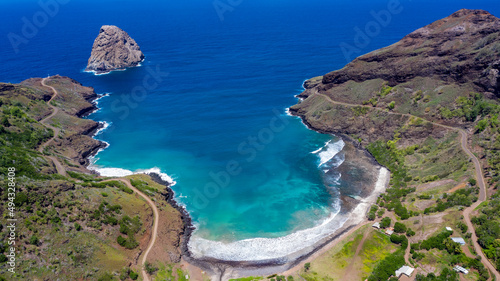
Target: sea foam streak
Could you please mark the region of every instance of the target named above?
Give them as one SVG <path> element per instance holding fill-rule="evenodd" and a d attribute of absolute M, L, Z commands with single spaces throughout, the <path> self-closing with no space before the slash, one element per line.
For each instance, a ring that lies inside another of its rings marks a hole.
<path fill-rule="evenodd" d="M 332 213 L 329 217 L 320 224 L 312 228 L 301 230 L 283 237 L 275 238 L 258 238 L 248 239 L 227 243 L 209 240 L 193 235 L 190 240 L 188 246 L 192 254 L 197 258 L 208 257 L 224 260 L 235 261 L 257 261 L 284 258 L 301 250 L 315 244 L 343 225 L 346 219 L 342 218 L 336 218 L 341 209 L 339 207 L 336 212 Z"/>
<path fill-rule="evenodd" d="M 176 184 L 176 181 L 171 178 L 168 174 L 164 173 L 162 173 L 160 169 L 156 167 L 154 168 L 143 170 L 140 169 L 133 172 L 133 171 L 128 170 L 120 168 L 105 168 L 92 165 L 91 164 L 88 168 L 88 169 L 93 170 L 97 172 L 102 176 L 109 177 L 122 177 L 131 175 L 136 174 L 149 174 L 154 173 L 160 175 L 160 178 L 165 181 L 169 182 L 172 186 Z"/>
<path fill-rule="evenodd" d="M 94 137 L 100 134 L 108 128 L 108 127 L 112 124 L 105 121 L 99 121 L 100 124 L 102 124 L 102 127 L 98 129 L 95 133 L 93 137 Z"/>
<path fill-rule="evenodd" d="M 331 140 L 326 143 L 325 146 L 317 150 L 312 152 L 313 154 L 317 154 L 320 159 L 320 164 L 317 166 L 320 167 L 335 157 L 343 148 L 345 144 L 343 140 L 341 139 L 334 143 L 333 144 Z"/>

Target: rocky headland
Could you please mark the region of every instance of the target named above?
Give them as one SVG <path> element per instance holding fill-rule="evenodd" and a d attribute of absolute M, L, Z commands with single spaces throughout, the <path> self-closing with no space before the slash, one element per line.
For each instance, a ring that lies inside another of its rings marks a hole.
<path fill-rule="evenodd" d="M 429 123 L 421 123 L 403 127 L 411 120 L 409 114 L 442 124 L 469 127 L 473 124 L 455 116 L 443 116 L 444 109 L 455 105 L 456 97 L 467 96 L 476 92 L 488 99 L 494 99 L 500 96 L 500 19 L 485 11 L 463 9 L 443 19 L 421 28 L 405 36 L 401 41 L 357 58 L 343 68 L 309 80 L 304 83 L 305 91 L 298 96 L 304 101 L 290 108 L 291 113 L 300 117 L 313 128 L 321 132 L 340 133 L 350 136 L 365 144 L 381 139 L 392 139 L 396 130 L 400 133 L 399 137 L 406 139 L 424 139 L 430 136 L 438 138 L 444 136 L 446 129 Z M 329 102 L 328 98 L 336 102 Z"/>
<path fill-rule="evenodd" d="M 8 169 L 15 168 L 16 180 L 16 219 L 24 222 L 16 226 L 23 235 L 18 238 L 20 245 L 17 249 L 17 273 L 11 277 L 20 280 L 73 280 L 77 275 L 87 280 L 99 280 L 116 273 L 134 276 L 141 271 L 144 252 L 149 245 L 152 237 L 158 235 L 152 251 L 147 257 L 148 262 L 160 262 L 179 267 L 185 233 L 189 232 L 190 220 L 184 209 L 174 202 L 170 182 L 162 181 L 159 175 L 149 175 L 141 174 L 118 178 L 107 178 L 99 176 L 87 169 L 89 158 L 106 145 L 92 137 L 102 124 L 89 119 L 82 118 L 97 109 L 95 100 L 100 97 L 91 87 L 87 87 L 68 77 L 54 76 L 46 78 L 30 78 L 18 84 L 0 83 L 0 173 L 6 175 Z M 158 214 L 134 191 L 132 187 L 146 194 L 155 202 Z M 0 184 L 7 187 L 7 177 L 1 175 Z M 6 209 L 8 200 L 0 204 L 0 209 Z M 5 266 L 0 272 L 0 277 L 7 273 Z M 44 270 L 51 263 L 52 271 Z M 153 228 L 155 217 L 159 223 Z"/>
<path fill-rule="evenodd" d="M 138 66 L 140 62 L 144 60 L 145 56 L 140 49 L 139 45 L 124 31 L 116 26 L 110 25 L 105 25 L 100 28 L 99 34 L 95 40 L 92 49 L 91 55 L 88 61 L 86 71 L 93 71 L 99 74 L 106 73 L 114 70 L 118 70 Z"/>

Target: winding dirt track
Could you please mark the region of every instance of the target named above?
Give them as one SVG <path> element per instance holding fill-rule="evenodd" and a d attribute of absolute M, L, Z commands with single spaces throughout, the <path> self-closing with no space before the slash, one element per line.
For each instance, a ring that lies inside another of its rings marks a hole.
<path fill-rule="evenodd" d="M 114 178 L 106 180 L 107 181 L 117 180 L 122 182 L 126 185 L 145 200 L 149 205 L 153 211 L 154 219 L 153 228 L 150 241 L 141 261 L 141 271 L 144 281 L 149 281 L 150 279 L 145 269 L 145 264 L 149 253 L 154 245 L 157 237 L 159 220 L 159 212 L 156 206 L 152 200 L 146 195 L 133 186 L 128 179 L 120 178 Z M 59 112 L 59 108 L 56 107 L 50 104 L 51 101 L 55 99 L 58 95 L 57 91 L 54 87 L 46 85 L 46 81 L 51 77 L 46 77 L 48 78 L 43 78 L 41 84 L 46 87 L 51 89 L 54 94 L 51 98 L 46 104 L 54 111 L 50 115 L 41 120 L 40 123 L 46 127 L 52 129 L 54 132 L 54 136 L 48 140 L 39 147 L 38 151 L 42 153 L 49 143 L 59 136 L 60 129 L 47 124 L 47 120 L 53 117 Z M 63 176 L 67 176 L 66 170 L 56 157 L 52 156 L 44 156 L 52 161 L 56 167 L 58 174 Z"/>
<path fill-rule="evenodd" d="M 159 212 L 156 206 L 152 200 L 146 195 L 133 186 L 128 179 L 118 178 L 106 180 L 107 181 L 118 180 L 125 184 L 137 194 L 140 196 L 149 204 L 153 211 L 154 217 L 154 221 L 153 228 L 150 241 L 148 246 L 143 255 L 141 262 L 141 268 L 142 268 L 141 272 L 143 276 L 143 281 L 150 281 L 149 277 L 145 269 L 145 264 L 149 253 L 154 245 L 157 237 L 159 221 Z"/>
<path fill-rule="evenodd" d="M 54 133 L 53 137 L 44 143 L 39 147 L 38 151 L 42 153 L 47 146 L 49 144 L 57 137 L 58 137 L 60 133 L 60 129 L 52 126 L 46 122 L 53 117 L 59 112 L 59 108 L 55 107 L 56 106 L 51 105 L 51 101 L 53 101 L 58 95 L 58 93 L 54 87 L 46 85 L 45 81 L 49 78 L 43 78 L 41 84 L 46 87 L 51 89 L 54 94 L 51 98 L 46 104 L 52 109 L 52 113 L 48 116 L 41 120 L 40 123 L 46 127 L 52 129 Z M 53 162 L 56 167 L 58 173 L 66 177 L 66 171 L 56 157 L 52 156 L 44 156 L 49 159 Z"/>
<path fill-rule="evenodd" d="M 351 107 L 363 107 L 386 112 L 393 115 L 406 116 L 412 118 L 419 118 L 440 127 L 460 132 L 461 138 L 461 149 L 469 156 L 473 163 L 475 168 L 477 183 L 480 189 L 479 199 L 472 205 L 463 211 L 464 219 L 472 234 L 472 240 L 475 250 L 480 257 L 483 264 L 496 278 L 496 280 L 500 280 L 500 274 L 485 256 L 480 246 L 477 242 L 477 237 L 470 219 L 470 215 L 478 205 L 479 205 L 487 199 L 486 187 L 482 169 L 479 161 L 476 156 L 472 153 L 468 147 L 468 142 L 467 133 L 465 130 L 429 121 L 423 118 L 409 114 L 398 113 L 379 108 L 366 105 L 351 104 L 342 102 L 335 101 L 328 96 L 322 93 L 319 93 L 316 88 L 315 91 L 310 95 L 312 96 L 316 95 L 321 96 L 331 103 Z M 491 276 L 489 280 L 492 280 Z"/>

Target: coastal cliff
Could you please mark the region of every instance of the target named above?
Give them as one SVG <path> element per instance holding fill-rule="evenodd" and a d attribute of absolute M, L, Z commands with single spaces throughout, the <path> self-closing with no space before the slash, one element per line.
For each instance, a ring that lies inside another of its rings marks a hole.
<path fill-rule="evenodd" d="M 140 49 L 139 45 L 124 31 L 116 26 L 109 25 L 105 25 L 101 27 L 99 34 L 95 40 L 92 49 L 91 55 L 88 61 L 86 71 L 94 71 L 97 73 L 106 73 L 115 70 L 123 69 L 136 66 L 143 60 L 145 56 Z"/>
<path fill-rule="evenodd" d="M 427 123 L 410 130 L 402 126 L 410 120 L 409 114 L 442 124 L 460 126 L 468 129 L 473 123 L 459 116 L 449 116 L 444 114 L 448 109 L 452 111 L 460 106 L 455 102 L 458 97 L 468 97 L 473 93 L 480 93 L 485 99 L 496 99 L 500 94 L 500 20 L 486 11 L 463 9 L 443 19 L 412 32 L 395 44 L 372 52 L 357 58 L 343 68 L 309 80 L 304 83 L 305 91 L 298 96 L 305 100 L 289 109 L 292 114 L 302 117 L 305 122 L 318 131 L 345 134 L 360 140 L 365 145 L 379 139 L 392 139 L 395 131 L 401 128 L 399 137 L 407 139 L 424 139 L 430 135 L 437 137 L 444 135 L 444 128 Z M 328 102 L 328 98 L 336 102 Z"/>

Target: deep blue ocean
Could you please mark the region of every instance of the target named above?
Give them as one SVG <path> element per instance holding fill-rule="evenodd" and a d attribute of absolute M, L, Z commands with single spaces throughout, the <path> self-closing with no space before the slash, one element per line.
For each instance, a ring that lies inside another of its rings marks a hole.
<path fill-rule="evenodd" d="M 97 155 L 94 165 L 100 168 L 118 168 L 133 171 L 157 168 L 177 181 L 173 188 L 179 201 L 186 206 L 198 228 L 197 235 L 209 240 L 230 241 L 259 237 L 274 238 L 314 226 L 339 208 L 336 190 L 343 180 L 334 168 L 342 161 L 341 140 L 308 130 L 298 119 L 286 115 L 286 109 L 297 102 L 295 95 L 301 92 L 303 80 L 341 68 L 352 58 L 396 42 L 412 31 L 463 8 L 480 8 L 500 16 L 500 2 L 496 0 L 462 1 L 458 0 L 430 1 L 426 0 L 290 1 L 237 0 L 139 1 L 115 0 L 111 1 L 73 0 L 10 1 L 2 0 L 0 6 L 3 13 L 0 29 L 0 81 L 17 83 L 30 77 L 44 77 L 57 74 L 70 77 L 106 96 L 99 100 L 100 110 L 88 118 L 106 122 L 110 126 L 96 137 L 111 145 Z M 126 31 L 140 46 L 146 58 L 140 67 L 98 76 L 83 72 L 100 25 L 116 25 Z M 358 36 L 358 27 L 366 36 Z"/>

